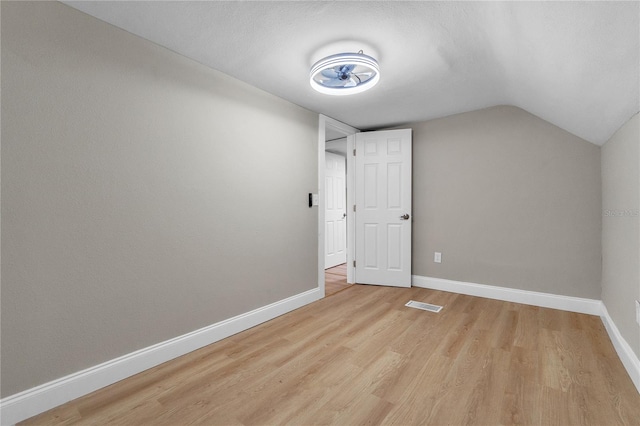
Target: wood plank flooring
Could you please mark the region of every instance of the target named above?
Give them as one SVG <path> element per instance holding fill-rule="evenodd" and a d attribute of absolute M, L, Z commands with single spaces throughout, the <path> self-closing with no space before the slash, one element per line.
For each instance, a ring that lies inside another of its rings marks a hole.
<path fill-rule="evenodd" d="M 315 424 L 484 425 L 513 424 L 550 425 L 640 425 L 640 397 L 618 358 L 598 317 L 417 288 L 408 289 L 354 285 L 339 293 L 103 389 L 24 422 L 28 425 L 86 424 L 153 425 L 205 424 L 210 425 L 311 425 Z M 411 299 L 445 306 L 438 314 L 405 307 L 404 303 Z"/>
<path fill-rule="evenodd" d="M 325 296 L 329 296 L 334 294 L 347 288 L 351 285 L 347 283 L 347 273 L 346 264 L 342 264 L 325 270 Z"/>

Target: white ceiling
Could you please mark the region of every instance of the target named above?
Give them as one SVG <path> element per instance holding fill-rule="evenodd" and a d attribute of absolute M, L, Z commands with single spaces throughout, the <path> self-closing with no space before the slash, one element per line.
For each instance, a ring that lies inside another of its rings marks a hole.
<path fill-rule="evenodd" d="M 171 2 L 90 1 L 64 3 L 308 109 L 324 114 L 360 129 L 371 129 L 430 119 L 502 104 L 517 106 L 591 142 L 601 145 L 627 120 L 640 110 L 640 2 L 362 2 L 265 1 L 255 2 L 185 1 Z M 335 97 L 316 93 L 308 83 L 309 67 L 321 56 L 360 49 L 380 60 L 381 82 L 370 91 L 355 96 Z"/>

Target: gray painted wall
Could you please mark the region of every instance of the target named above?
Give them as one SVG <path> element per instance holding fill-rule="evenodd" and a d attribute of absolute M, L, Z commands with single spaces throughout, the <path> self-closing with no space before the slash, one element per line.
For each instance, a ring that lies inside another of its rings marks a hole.
<path fill-rule="evenodd" d="M 317 209 L 307 208 L 307 192 L 317 192 L 317 115 L 101 22 L 57 2 L 2 2 L 2 212 L 1 388 L 3 397 L 285 298 L 317 287 Z"/>
<path fill-rule="evenodd" d="M 602 285 L 602 299 L 609 314 L 623 337 L 635 352 L 636 356 L 640 357 L 640 329 L 635 320 L 634 300 L 640 300 L 640 272 L 639 268 L 640 250 L 640 165 L 640 117 L 637 113 L 633 118 L 620 128 L 602 148 L 602 184 L 603 192 L 602 207 L 603 221 L 602 228 L 603 262 Z"/>
<path fill-rule="evenodd" d="M 571 296 L 600 299 L 601 261 L 601 212 L 600 148 L 560 129 L 516 107 L 501 106 L 405 126 L 413 128 L 413 274 L 469 282 Z M 442 252 L 442 264 L 433 263 L 434 251 Z"/>

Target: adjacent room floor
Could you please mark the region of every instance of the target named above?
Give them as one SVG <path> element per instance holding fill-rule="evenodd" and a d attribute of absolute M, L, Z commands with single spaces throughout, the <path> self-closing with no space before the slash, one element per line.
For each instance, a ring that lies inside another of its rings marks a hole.
<path fill-rule="evenodd" d="M 640 417 L 640 397 L 617 356 L 599 317 L 417 288 L 408 289 L 354 285 L 329 297 L 115 384 L 29 420 L 24 424 L 135 424 L 174 425 L 191 423 L 212 425 L 319 424 L 397 424 L 408 425 L 447 424 L 477 424 L 596 425 L 637 424 Z M 439 314 L 404 307 L 410 299 L 445 306 Z"/>
<path fill-rule="evenodd" d="M 346 264 L 342 264 L 325 270 L 325 296 L 332 295 L 349 287 L 351 285 L 347 283 L 347 273 Z"/>

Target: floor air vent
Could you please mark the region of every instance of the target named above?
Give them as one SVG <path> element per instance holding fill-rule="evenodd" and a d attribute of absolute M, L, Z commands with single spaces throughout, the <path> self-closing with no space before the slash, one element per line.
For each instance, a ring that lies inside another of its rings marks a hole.
<path fill-rule="evenodd" d="M 442 306 L 435 305 L 411 300 L 407 304 L 406 302 L 405 306 L 437 313 L 442 309 Z"/>

